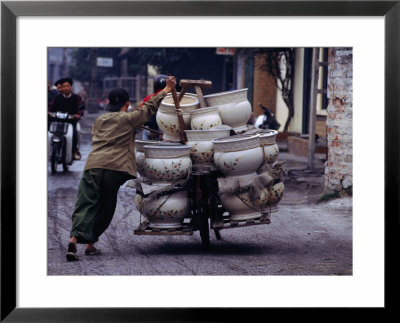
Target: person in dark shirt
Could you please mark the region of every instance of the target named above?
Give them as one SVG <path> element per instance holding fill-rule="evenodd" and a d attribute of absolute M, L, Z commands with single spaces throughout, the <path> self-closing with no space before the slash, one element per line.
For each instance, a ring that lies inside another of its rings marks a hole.
<path fill-rule="evenodd" d="M 61 93 L 54 97 L 50 103 L 48 109 L 49 112 L 66 112 L 74 116 L 71 122 L 73 126 L 73 140 L 72 145 L 73 155 L 75 160 L 81 160 L 81 155 L 79 149 L 78 142 L 77 123 L 81 118 L 84 114 L 84 105 L 81 97 L 78 95 L 72 92 L 72 86 L 73 82 L 71 78 L 65 78 L 60 81 L 61 83 Z"/>

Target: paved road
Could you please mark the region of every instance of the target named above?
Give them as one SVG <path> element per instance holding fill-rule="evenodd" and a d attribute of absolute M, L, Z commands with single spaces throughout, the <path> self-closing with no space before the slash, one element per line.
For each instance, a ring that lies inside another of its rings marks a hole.
<path fill-rule="evenodd" d="M 288 161 L 289 176 L 285 180 L 285 194 L 281 202 L 279 211 L 271 215 L 271 224 L 221 230 L 222 239 L 218 241 L 212 231 L 210 232 L 211 248 L 207 251 L 202 249 L 199 231 L 195 231 L 192 236 L 140 236 L 132 234 L 140 223 L 141 218 L 133 203 L 135 191 L 125 185 L 120 189 L 115 216 L 109 228 L 100 239 L 97 245 L 104 252 L 100 256 L 84 256 L 84 245 L 77 246 L 81 261 L 69 263 L 65 257 L 66 246 L 71 226 L 71 216 L 84 163 L 90 150 L 89 127 L 94 118 L 89 115 L 84 121 L 82 147 L 82 160 L 74 163 L 67 174 L 60 172 L 53 176 L 48 169 L 48 275 L 55 275 L 352 275 L 352 198 L 343 198 L 319 204 L 315 202 L 323 190 L 323 164 L 319 162 L 317 173 L 307 173 L 305 160 L 284 152 L 280 153 L 280 159 Z"/>

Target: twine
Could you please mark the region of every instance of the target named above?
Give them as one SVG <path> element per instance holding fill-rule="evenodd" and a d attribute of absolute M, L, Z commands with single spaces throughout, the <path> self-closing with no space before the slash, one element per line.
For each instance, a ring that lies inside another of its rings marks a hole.
<path fill-rule="evenodd" d="M 260 146 L 263 147 L 264 146 L 268 146 L 275 145 L 275 143 L 260 143 Z"/>
<path fill-rule="evenodd" d="M 235 194 L 236 197 L 239 198 L 240 201 L 250 208 L 258 212 L 260 212 L 261 216 L 262 214 L 262 209 L 257 209 L 251 205 L 250 205 L 245 201 L 241 198 L 240 197 L 238 194 Z"/>
<path fill-rule="evenodd" d="M 263 147 L 265 146 L 265 144 L 261 144 L 260 142 L 260 146 L 263 154 L 263 162 L 264 164 L 268 162 L 265 151 Z"/>

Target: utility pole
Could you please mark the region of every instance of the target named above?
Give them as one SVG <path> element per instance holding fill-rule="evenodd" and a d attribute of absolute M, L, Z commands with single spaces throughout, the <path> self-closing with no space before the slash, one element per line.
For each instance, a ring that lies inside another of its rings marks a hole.
<path fill-rule="evenodd" d="M 312 171 L 314 168 L 315 143 L 316 114 L 316 110 L 318 89 L 319 64 L 319 56 L 320 48 L 313 48 L 312 69 L 311 89 L 310 98 L 309 121 L 309 131 L 308 154 L 308 168 Z"/>

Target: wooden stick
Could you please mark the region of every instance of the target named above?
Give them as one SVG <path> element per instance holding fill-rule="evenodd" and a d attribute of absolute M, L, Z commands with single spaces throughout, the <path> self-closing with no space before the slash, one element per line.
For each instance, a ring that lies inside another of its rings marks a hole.
<path fill-rule="evenodd" d="M 163 135 L 163 132 L 153 129 L 149 128 L 145 126 L 140 126 L 141 129 L 147 130 L 151 132 L 157 133 L 158 134 Z"/>
<path fill-rule="evenodd" d="M 208 107 L 207 106 L 206 102 L 203 96 L 203 89 L 212 87 L 212 83 L 211 81 L 203 80 L 190 80 L 184 79 L 180 81 L 180 85 L 186 92 L 186 89 L 190 87 L 194 87 L 199 103 L 200 108 Z"/>
<path fill-rule="evenodd" d="M 187 141 L 186 135 L 184 131 L 185 130 L 185 126 L 182 114 L 182 112 L 180 108 L 179 100 L 177 94 L 175 86 L 172 90 L 172 94 L 175 105 L 180 131 L 181 138 L 183 143 L 186 143 Z"/>
<path fill-rule="evenodd" d="M 195 89 L 197 97 L 199 101 L 200 108 L 204 108 L 208 106 L 207 105 L 203 96 L 203 93 L 201 87 L 197 85 L 195 85 Z"/>
<path fill-rule="evenodd" d="M 179 103 L 186 92 L 187 88 L 185 85 L 184 88 L 183 86 L 180 92 L 178 100 L 179 98 Z"/>

